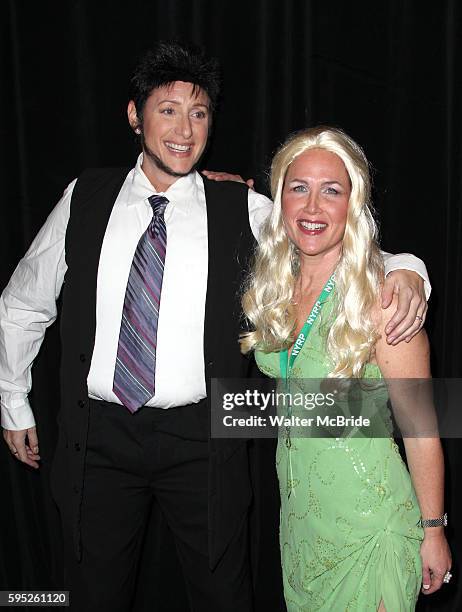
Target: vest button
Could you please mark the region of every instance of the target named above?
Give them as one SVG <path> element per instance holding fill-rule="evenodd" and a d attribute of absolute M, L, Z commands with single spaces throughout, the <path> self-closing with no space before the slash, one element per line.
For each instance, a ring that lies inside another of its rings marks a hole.
<path fill-rule="evenodd" d="M 78 399 L 78 406 L 82 408 L 85 407 L 85 401 L 84 401 L 80 399 L 79 401 Z"/>
<path fill-rule="evenodd" d="M 84 363 L 86 360 L 86 355 L 82 353 L 83 354 L 80 354 L 79 358 L 82 363 Z"/>
<path fill-rule="evenodd" d="M 75 442 L 74 447 L 75 451 L 80 451 L 81 448 L 79 443 L 77 442 Z"/>

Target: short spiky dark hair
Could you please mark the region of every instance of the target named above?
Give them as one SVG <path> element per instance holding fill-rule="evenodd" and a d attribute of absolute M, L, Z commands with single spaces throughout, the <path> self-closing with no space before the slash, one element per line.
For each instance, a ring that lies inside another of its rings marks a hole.
<path fill-rule="evenodd" d="M 155 47 L 144 55 L 135 70 L 131 79 L 129 95 L 130 99 L 134 101 L 138 117 L 142 119 L 143 110 L 147 99 L 155 88 L 161 87 L 179 81 L 191 83 L 197 88 L 203 89 L 208 95 L 211 105 L 211 112 L 215 109 L 218 99 L 220 88 L 220 73 L 218 61 L 213 58 L 207 58 L 203 50 L 196 46 L 188 43 L 181 43 L 170 41 L 160 41 Z"/>

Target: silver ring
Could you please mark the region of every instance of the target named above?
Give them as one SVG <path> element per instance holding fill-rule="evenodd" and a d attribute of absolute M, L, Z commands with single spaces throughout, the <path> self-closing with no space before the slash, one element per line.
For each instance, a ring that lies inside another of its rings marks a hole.
<path fill-rule="evenodd" d="M 415 318 L 421 321 L 421 322 L 423 321 L 423 317 L 422 317 L 418 315 L 417 314 Z"/>
<path fill-rule="evenodd" d="M 449 583 L 452 577 L 452 575 L 450 571 L 447 571 L 444 576 L 443 578 L 443 582 L 447 584 L 448 583 Z"/>

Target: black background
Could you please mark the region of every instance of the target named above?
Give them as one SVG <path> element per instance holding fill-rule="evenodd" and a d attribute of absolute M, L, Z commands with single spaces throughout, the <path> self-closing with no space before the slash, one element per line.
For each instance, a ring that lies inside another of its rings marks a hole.
<path fill-rule="evenodd" d="M 126 119 L 128 78 L 140 54 L 160 37 L 192 40 L 220 59 L 224 75 L 223 98 L 203 167 L 256 177 L 258 190 L 267 191 L 267 167 L 275 148 L 291 130 L 323 122 L 341 126 L 363 146 L 374 168 L 374 201 L 379 213 L 383 249 L 393 252 L 410 251 L 426 261 L 433 288 L 427 325 L 432 347 L 434 376 L 461 377 L 462 222 L 461 183 L 462 8 L 457 0 L 430 2 L 403 0 L 377 0 L 372 2 L 333 0 L 180 1 L 43 1 L 9 0 L 1 3 L 0 104 L 1 115 L 0 199 L 1 203 L 0 280 L 2 288 L 66 185 L 87 166 L 132 165 L 138 151 Z M 61 569 L 59 527 L 48 489 L 48 468 L 56 433 L 55 418 L 58 403 L 57 378 L 59 342 L 56 324 L 49 332 L 34 369 L 33 407 L 37 418 L 43 466 L 37 474 L 17 464 L 1 446 L 0 588 L 46 589 L 59 585 Z M 148 599 L 162 600 L 165 610 L 185 610 L 183 594 L 171 538 L 154 507 L 138 594 L 137 610 L 148 609 Z M 420 602 L 419 610 L 459 610 L 462 606 L 459 570 L 462 547 L 458 477 L 462 462 L 459 440 L 446 440 L 447 507 L 451 524 L 448 532 L 455 561 L 454 580 L 442 592 Z M 260 603 L 269 611 L 281 609 L 272 595 L 271 568 L 261 568 Z M 274 493 L 268 496 L 268 517 L 277 517 Z M 269 559 L 276 541 L 267 542 Z"/>

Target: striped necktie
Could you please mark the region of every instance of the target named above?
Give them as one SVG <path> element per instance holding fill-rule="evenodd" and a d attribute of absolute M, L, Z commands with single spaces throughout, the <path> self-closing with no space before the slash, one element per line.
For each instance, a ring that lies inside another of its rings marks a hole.
<path fill-rule="evenodd" d="M 135 412 L 153 396 L 155 391 L 155 375 L 156 353 L 158 318 L 163 277 L 167 238 L 164 214 L 168 199 L 163 196 L 154 195 L 148 198 L 153 210 L 153 217 L 148 227 L 139 240 L 134 256 L 129 275 L 123 308 L 113 385 L 113 392 L 130 412 Z"/>

